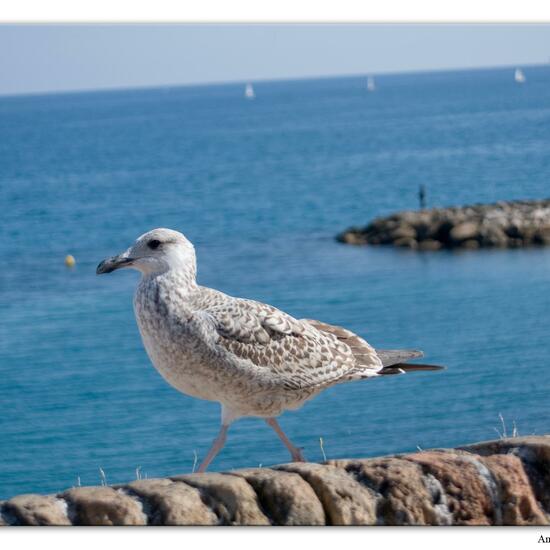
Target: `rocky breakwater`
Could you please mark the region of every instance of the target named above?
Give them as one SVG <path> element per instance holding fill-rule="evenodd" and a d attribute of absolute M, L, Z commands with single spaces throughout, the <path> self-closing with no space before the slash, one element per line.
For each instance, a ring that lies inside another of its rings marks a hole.
<path fill-rule="evenodd" d="M 365 227 L 356 227 L 350 228 L 337 236 L 337 240 L 348 244 L 363 245 L 391 245 L 413 249 L 430 250 L 462 248 L 471 249 L 495 247 L 510 248 L 533 246 L 550 245 L 550 199 L 545 200 L 500 202 L 493 204 L 482 204 L 460 207 L 438 208 L 416 211 L 404 211 L 385 217 L 377 218 Z"/>
<path fill-rule="evenodd" d="M 0 524 L 5 525 L 548 525 L 550 521 L 550 436 L 530 436 L 489 441 L 453 449 L 439 449 L 378 458 L 330 460 L 322 464 L 294 463 L 265 468 L 253 468 L 220 473 L 189 474 L 160 479 L 137 480 L 123 485 L 72 488 L 54 495 L 45 496 L 33 494 L 21 495 L 0 503 Z"/>

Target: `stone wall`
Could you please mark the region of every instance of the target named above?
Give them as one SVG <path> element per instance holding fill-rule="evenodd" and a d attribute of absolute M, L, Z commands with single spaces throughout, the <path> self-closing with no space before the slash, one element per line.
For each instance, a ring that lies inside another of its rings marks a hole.
<path fill-rule="evenodd" d="M 385 217 L 377 218 L 365 227 L 350 228 L 337 236 L 337 240 L 349 244 L 391 245 L 413 249 L 432 250 L 455 248 L 515 248 L 527 246 L 550 245 L 550 200 L 516 201 L 491 204 L 401 212 Z"/>
<path fill-rule="evenodd" d="M 124 485 L 73 488 L 54 495 L 21 495 L 0 503 L 0 524 L 7 525 L 548 525 L 550 521 L 550 436 L 531 436 L 485 442 L 454 449 L 440 449 L 378 458 L 330 460 L 323 464 L 295 463 L 265 468 L 253 468 L 220 473 L 190 474 L 161 479 L 138 480 Z"/>

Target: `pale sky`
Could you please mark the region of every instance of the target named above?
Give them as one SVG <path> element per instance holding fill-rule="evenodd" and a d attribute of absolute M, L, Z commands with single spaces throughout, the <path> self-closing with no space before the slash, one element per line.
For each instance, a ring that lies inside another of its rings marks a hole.
<path fill-rule="evenodd" d="M 392 25 L 388 24 L 324 25 L 196 25 L 86 25 L 0 25 L 0 95 L 10 94 L 238 81 L 410 71 L 520 65 L 547 63 L 550 58 L 550 25 Z"/>

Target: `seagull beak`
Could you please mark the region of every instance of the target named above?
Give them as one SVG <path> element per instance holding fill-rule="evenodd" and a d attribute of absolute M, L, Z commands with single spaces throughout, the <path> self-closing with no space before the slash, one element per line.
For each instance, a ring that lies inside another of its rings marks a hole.
<path fill-rule="evenodd" d="M 104 260 L 100 262 L 96 269 L 96 274 L 98 275 L 112 272 L 120 268 L 127 267 L 131 265 L 135 258 L 130 258 L 125 256 L 122 254 Z"/>

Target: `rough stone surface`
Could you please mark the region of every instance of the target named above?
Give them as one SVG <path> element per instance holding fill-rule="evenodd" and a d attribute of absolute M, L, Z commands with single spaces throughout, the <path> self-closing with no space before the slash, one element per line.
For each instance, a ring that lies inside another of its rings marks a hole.
<path fill-rule="evenodd" d="M 452 240 L 458 242 L 476 238 L 479 232 L 479 225 L 473 222 L 464 222 L 456 225 L 451 229 L 449 235 Z"/>
<path fill-rule="evenodd" d="M 16 521 L 22 525 L 70 525 L 71 523 L 67 515 L 67 502 L 51 496 L 44 496 L 33 494 L 28 495 L 20 495 L 13 498 L 4 504 L 4 513 L 16 518 Z"/>
<path fill-rule="evenodd" d="M 504 454 L 517 456 L 521 460 L 523 468 L 528 479 L 535 498 L 541 505 L 546 515 L 550 517 L 550 436 L 526 436 L 478 443 L 460 448 L 469 452 L 485 456 Z"/>
<path fill-rule="evenodd" d="M 215 525 L 219 522 L 215 513 L 202 502 L 199 490 L 183 482 L 177 482 L 167 479 L 148 479 L 135 481 L 127 485 L 126 489 L 129 494 L 134 494 L 142 500 L 149 519 L 148 523 L 154 525 Z"/>
<path fill-rule="evenodd" d="M 129 496 L 125 495 L 121 489 L 116 490 L 110 487 L 103 486 L 99 487 L 81 487 L 68 490 L 60 495 L 69 503 L 69 517 L 75 525 L 102 525 L 106 526 L 119 525 L 147 525 L 147 518 L 139 502 Z"/>
<path fill-rule="evenodd" d="M 421 466 L 424 473 L 438 487 L 439 499 L 443 513 L 451 516 L 453 525 L 488 525 L 496 523 L 491 490 L 479 469 L 469 457 L 437 451 L 410 454 L 405 458 Z"/>
<path fill-rule="evenodd" d="M 420 465 L 395 457 L 390 458 L 355 460 L 341 460 L 329 461 L 334 465 L 343 469 L 357 481 L 373 490 L 377 496 L 376 523 L 386 525 L 446 525 L 451 523 L 449 515 L 440 510 L 439 496 L 434 494 L 431 482 L 427 484 Z"/>
<path fill-rule="evenodd" d="M 262 507 L 275 525 L 324 525 L 326 521 L 324 509 L 313 489 L 299 474 L 263 468 L 236 471 L 234 474 L 243 477 L 251 485 L 258 496 Z"/>
<path fill-rule="evenodd" d="M 547 521 L 544 513 L 530 488 L 527 476 L 522 466 L 521 459 L 513 455 L 494 455 L 480 459 L 492 474 L 496 484 L 498 502 L 500 510 L 499 524 L 506 525 L 546 525 Z"/>
<path fill-rule="evenodd" d="M 201 473 L 178 476 L 170 479 L 183 481 L 198 489 L 204 502 L 212 509 L 218 518 L 218 522 L 223 525 L 269 525 L 270 521 L 262 510 L 258 497 L 248 482 L 243 478 L 233 475 L 217 473 Z"/>
<path fill-rule="evenodd" d="M 434 239 L 429 238 L 418 242 L 418 245 L 419 249 L 424 250 L 438 250 L 443 247 L 442 246 L 441 242 Z"/>
<path fill-rule="evenodd" d="M 444 248 L 462 248 L 467 249 L 503 247 L 514 248 L 529 246 L 550 245 L 550 199 L 545 200 L 500 202 L 492 204 L 480 204 L 460 207 L 436 208 L 427 210 L 399 212 L 386 217 L 376 219 L 364 227 L 352 227 L 337 236 L 337 240 L 348 244 L 361 245 L 391 245 L 421 250 L 438 250 Z"/>
<path fill-rule="evenodd" d="M 372 459 L 337 459 L 324 464 L 298 463 L 220 473 L 190 474 L 164 479 L 138 480 L 125 485 L 74 488 L 53 496 L 21 495 L 0 503 L 0 525 L 333 525 L 550 525 L 550 436 L 528 436 L 487 441 L 452 449 L 440 449 Z"/>
<path fill-rule="evenodd" d="M 298 473 L 310 484 L 323 505 L 327 518 L 327 525 L 372 525 L 376 523 L 376 495 L 366 487 L 362 485 L 351 476 L 343 469 L 329 464 L 325 465 L 306 463 L 295 463 L 286 465 L 278 466 L 277 469 L 285 471 Z"/>

